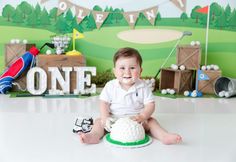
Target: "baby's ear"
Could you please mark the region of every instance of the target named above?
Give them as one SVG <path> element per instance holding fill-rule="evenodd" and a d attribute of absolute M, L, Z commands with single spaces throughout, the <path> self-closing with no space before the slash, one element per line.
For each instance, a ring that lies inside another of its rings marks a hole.
<path fill-rule="evenodd" d="M 140 74 L 141 74 L 143 70 L 141 66 L 140 70 Z"/>

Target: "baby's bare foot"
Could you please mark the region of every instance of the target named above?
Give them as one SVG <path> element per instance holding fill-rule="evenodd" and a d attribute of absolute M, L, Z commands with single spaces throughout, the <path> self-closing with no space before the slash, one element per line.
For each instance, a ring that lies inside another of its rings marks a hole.
<path fill-rule="evenodd" d="M 99 143 L 100 139 L 100 138 L 97 134 L 89 133 L 80 133 L 79 136 L 81 143 L 91 144 L 95 144 Z"/>
<path fill-rule="evenodd" d="M 173 144 L 177 144 L 181 142 L 182 141 L 182 137 L 180 136 L 181 135 L 168 133 L 162 137 L 163 138 L 159 140 L 164 144 L 168 145 Z"/>

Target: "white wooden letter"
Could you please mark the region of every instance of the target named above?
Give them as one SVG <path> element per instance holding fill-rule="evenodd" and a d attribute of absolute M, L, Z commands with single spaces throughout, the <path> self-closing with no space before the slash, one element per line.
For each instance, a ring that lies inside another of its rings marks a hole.
<path fill-rule="evenodd" d="M 92 76 L 96 76 L 96 68 L 94 67 L 74 67 L 75 72 L 76 70 L 77 76 L 76 74 L 77 78 L 77 89 L 75 90 L 74 91 L 75 94 L 77 90 L 79 92 L 77 93 L 85 94 L 92 93 L 96 93 L 96 85 L 94 84 L 91 85 L 91 75 L 89 74 L 84 73 L 87 72 L 91 72 Z M 86 88 L 87 86 L 91 86 L 90 88 Z"/>
<path fill-rule="evenodd" d="M 58 82 L 61 87 L 63 92 L 68 94 L 70 91 L 70 72 L 72 71 L 72 67 L 62 67 L 62 69 L 65 73 L 65 78 L 64 80 L 58 68 L 56 67 L 48 67 L 48 71 L 52 72 L 51 73 L 51 87 L 50 91 L 53 92 L 58 91 L 57 86 L 57 80 Z"/>
<path fill-rule="evenodd" d="M 42 69 L 38 67 L 33 67 L 35 68 L 32 68 L 28 71 L 27 76 L 27 89 L 31 94 L 36 95 L 40 95 L 44 93 L 46 91 L 47 87 L 47 76 L 46 72 Z M 38 73 L 38 78 L 37 76 L 38 82 L 38 89 L 36 89 L 35 84 L 36 86 L 35 79 L 35 74 Z"/>

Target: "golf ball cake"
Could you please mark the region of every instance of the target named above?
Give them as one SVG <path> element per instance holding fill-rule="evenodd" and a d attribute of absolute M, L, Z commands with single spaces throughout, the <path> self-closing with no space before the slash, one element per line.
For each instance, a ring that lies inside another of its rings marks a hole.
<path fill-rule="evenodd" d="M 142 147 L 146 146 L 152 142 L 152 138 L 145 134 L 145 131 L 142 125 L 137 122 L 132 120 L 129 118 L 120 118 L 113 124 L 111 128 L 111 132 L 106 135 L 105 138 L 106 142 L 111 145 L 118 147 L 129 148 L 133 148 Z"/>
<path fill-rule="evenodd" d="M 110 136 L 112 140 L 118 141 L 123 143 L 132 142 L 137 142 L 144 139 L 145 137 L 145 131 L 142 125 L 128 118 L 122 118 L 118 120 L 117 120 L 115 124 L 112 125 Z"/>

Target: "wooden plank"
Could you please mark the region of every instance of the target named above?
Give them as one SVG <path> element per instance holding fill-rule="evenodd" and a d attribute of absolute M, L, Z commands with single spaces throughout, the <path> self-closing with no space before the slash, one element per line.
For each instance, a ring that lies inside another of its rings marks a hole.
<path fill-rule="evenodd" d="M 44 55 L 42 54 L 37 56 L 36 63 L 37 66 L 42 68 L 43 69 L 44 69 L 47 74 L 47 88 L 48 90 L 51 89 L 51 74 L 48 70 L 48 67 L 58 67 L 61 72 L 61 73 L 64 78 L 64 74 L 62 70 L 62 67 L 65 67 L 86 66 L 86 61 L 84 56 L 83 55 L 77 56 L 58 55 Z M 73 70 L 70 74 L 70 92 L 73 93 L 73 90 L 76 89 L 76 72 L 74 71 Z M 58 85 L 57 89 L 61 89 L 62 88 Z"/>
<path fill-rule="evenodd" d="M 217 79 L 217 78 L 221 77 L 222 73 L 220 70 L 214 71 L 216 70 L 204 70 L 206 71 L 202 71 L 211 79 L 207 80 L 200 80 L 198 84 L 198 90 L 202 92 L 202 93 L 211 94 L 215 94 L 214 89 L 214 84 Z"/>
<path fill-rule="evenodd" d="M 165 89 L 169 88 L 171 89 L 175 89 L 176 93 L 182 93 L 186 90 L 192 90 L 193 84 L 193 75 L 194 71 L 192 70 L 174 70 L 170 68 L 164 68 L 162 69 L 161 70 L 161 75 L 159 88 L 161 89 Z"/>
<path fill-rule="evenodd" d="M 11 64 L 12 64 L 27 51 L 33 46 L 35 46 L 35 44 L 5 44 L 5 68 L 7 68 L 11 66 Z M 18 77 L 13 81 L 16 82 L 20 85 L 20 86 L 22 89 L 26 89 L 26 75 L 29 68 L 28 68 Z M 12 86 L 14 87 L 10 90 L 13 91 L 19 91 L 18 87 L 16 86 Z"/>
<path fill-rule="evenodd" d="M 195 70 L 200 68 L 201 58 L 201 47 L 199 46 L 183 45 L 177 47 L 177 55 L 176 53 L 177 60 L 177 64 L 178 66 L 183 65 L 188 69 Z"/>

